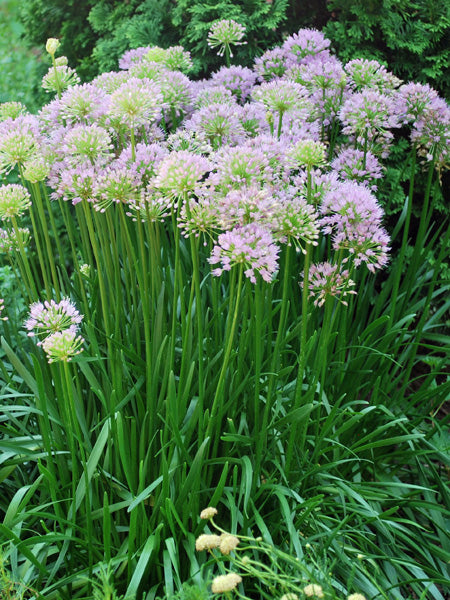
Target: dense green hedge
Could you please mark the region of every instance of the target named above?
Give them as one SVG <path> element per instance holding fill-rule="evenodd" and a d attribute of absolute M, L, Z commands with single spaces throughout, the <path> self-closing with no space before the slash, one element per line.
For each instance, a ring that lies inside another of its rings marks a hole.
<path fill-rule="evenodd" d="M 206 38 L 210 22 L 220 18 L 232 18 L 246 26 L 248 43 L 237 48 L 235 62 L 241 65 L 251 65 L 254 56 L 277 44 L 286 36 L 305 26 L 323 29 L 341 59 L 346 61 L 356 57 L 373 58 L 385 63 L 396 75 L 405 80 L 427 81 L 444 95 L 450 95 L 450 75 L 448 67 L 450 55 L 450 3 L 446 0 L 309 0 L 300 3 L 295 0 L 181 0 L 130 0 L 125 2 L 114 0 L 67 0 L 25 0 L 20 7 L 27 43 L 42 47 L 48 37 L 57 37 L 62 39 L 62 52 L 84 80 L 88 80 L 100 72 L 117 69 L 119 57 L 128 49 L 149 45 L 167 46 L 181 44 L 192 53 L 195 67 L 194 75 L 203 76 L 222 65 L 222 61 L 207 47 Z"/>

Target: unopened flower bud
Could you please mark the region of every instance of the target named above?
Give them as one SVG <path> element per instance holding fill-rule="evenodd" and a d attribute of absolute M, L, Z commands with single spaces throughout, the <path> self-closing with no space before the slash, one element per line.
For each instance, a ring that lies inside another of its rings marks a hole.
<path fill-rule="evenodd" d="M 49 38 L 46 43 L 46 50 L 49 54 L 53 56 L 60 45 L 60 41 L 58 39 L 54 38 Z"/>

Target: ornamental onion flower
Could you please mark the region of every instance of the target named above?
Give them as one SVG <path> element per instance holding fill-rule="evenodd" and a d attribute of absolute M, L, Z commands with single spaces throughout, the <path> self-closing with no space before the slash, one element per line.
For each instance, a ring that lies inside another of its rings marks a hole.
<path fill-rule="evenodd" d="M 131 77 L 116 90 L 111 95 L 109 113 L 113 117 L 117 117 L 121 123 L 131 128 L 155 121 L 160 115 L 163 101 L 161 90 L 158 84 L 147 79 L 140 79 L 136 77 Z"/>
<path fill-rule="evenodd" d="M 46 337 L 41 344 L 43 349 L 47 355 L 48 361 L 50 363 L 58 361 L 67 362 L 71 361 L 74 356 L 79 354 L 83 351 L 82 344 L 86 341 L 82 337 L 77 335 L 73 330 L 65 330 L 56 332 Z"/>
<path fill-rule="evenodd" d="M 24 326 L 28 331 L 28 336 L 46 336 L 57 332 L 68 331 L 76 333 L 83 318 L 69 298 L 63 298 L 59 303 L 53 300 L 33 303 L 30 307 L 29 318 L 25 321 Z M 43 342 L 38 342 L 39 346 Z"/>
<path fill-rule="evenodd" d="M 95 161 L 108 161 L 112 154 L 113 146 L 108 132 L 103 128 L 95 124 L 90 125 L 78 125 L 68 131 L 64 137 L 62 150 L 64 151 L 71 165 L 75 166 L 81 162 L 85 161 L 93 165 Z"/>
<path fill-rule="evenodd" d="M 0 219 L 3 221 L 22 216 L 25 211 L 31 206 L 31 197 L 27 189 L 21 185 L 17 184 L 9 184 L 0 186 Z"/>
<path fill-rule="evenodd" d="M 316 584 L 309 584 L 303 588 L 303 592 L 305 596 L 310 597 L 323 598 L 324 594 L 323 590 L 321 586 Z"/>
<path fill-rule="evenodd" d="M 338 299 L 343 305 L 347 306 L 348 302 L 344 298 L 349 294 L 357 294 L 353 289 L 355 282 L 351 280 L 347 269 L 341 270 L 338 265 L 326 262 L 311 265 L 309 272 L 308 288 L 310 297 L 314 298 L 314 305 L 321 307 L 328 297 L 333 297 Z"/>
<path fill-rule="evenodd" d="M 231 19 L 223 19 L 213 23 L 209 31 L 207 41 L 209 47 L 214 48 L 219 48 L 217 54 L 222 57 L 226 52 L 230 57 L 234 56 L 231 50 L 231 45 L 242 45 L 247 43 L 242 40 L 245 34 L 245 26 L 242 25 Z"/>
<path fill-rule="evenodd" d="M 199 181 L 211 168 L 209 161 L 201 155 L 192 153 L 188 151 L 179 151 L 177 152 L 172 152 L 165 156 L 160 163 L 155 177 L 152 183 L 153 186 L 167 194 L 172 198 L 179 198 L 196 187 Z"/>
<path fill-rule="evenodd" d="M 43 78 L 42 82 L 42 86 L 46 92 L 59 92 L 66 90 L 68 87 L 76 85 L 80 83 L 80 79 L 75 70 L 65 65 L 58 65 L 60 66 L 51 67 Z"/>
<path fill-rule="evenodd" d="M 225 533 L 220 536 L 221 540 L 219 546 L 220 552 L 224 555 L 228 555 L 238 546 L 240 542 L 239 538 L 233 535 Z"/>
<path fill-rule="evenodd" d="M 219 235 L 217 243 L 214 247 L 208 262 L 213 265 L 221 263 L 221 267 L 216 267 L 211 273 L 216 276 L 220 276 L 225 271 L 229 271 L 235 265 L 242 264 L 245 268 L 244 274 L 252 283 L 256 283 L 256 273 L 260 274 L 264 281 L 270 282 L 278 267 L 277 263 L 279 248 L 275 245 L 272 234 L 254 222 Z"/>
<path fill-rule="evenodd" d="M 30 230 L 27 228 L 18 228 L 10 230 L 4 229 L 0 229 L 0 252 L 6 253 L 10 253 L 18 250 L 23 247 L 27 246 L 30 239 Z"/>

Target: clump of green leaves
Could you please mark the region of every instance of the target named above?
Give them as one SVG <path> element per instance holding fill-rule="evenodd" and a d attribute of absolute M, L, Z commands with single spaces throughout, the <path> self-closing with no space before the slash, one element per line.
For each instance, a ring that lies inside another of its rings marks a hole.
<path fill-rule="evenodd" d="M 324 33 L 331 41 L 341 60 L 346 61 L 356 57 L 363 58 L 373 58 L 388 65 L 395 74 L 406 81 L 413 80 L 428 83 L 446 95 L 450 93 L 450 77 L 448 67 L 450 56 L 450 48 L 448 42 L 448 33 L 450 25 L 450 4 L 445 0 L 347 0 L 329 0 L 327 7 L 333 17 L 324 28 Z"/>

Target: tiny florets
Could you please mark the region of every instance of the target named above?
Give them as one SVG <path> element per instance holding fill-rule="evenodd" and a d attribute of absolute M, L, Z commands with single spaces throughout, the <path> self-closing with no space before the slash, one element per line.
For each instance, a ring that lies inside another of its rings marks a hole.
<path fill-rule="evenodd" d="M 9 184 L 0 186 L 0 220 L 9 220 L 13 218 L 20 217 L 31 205 L 31 197 L 27 189 L 18 184 Z"/>
<path fill-rule="evenodd" d="M 210 550 L 214 548 L 218 548 L 220 544 L 221 540 L 221 536 L 213 534 L 201 534 L 196 540 L 195 546 L 197 551 Z"/>
<path fill-rule="evenodd" d="M 315 584 L 309 584 L 303 588 L 303 591 L 306 596 L 309 597 L 323 598 L 324 596 L 323 588 L 319 585 Z"/>
<path fill-rule="evenodd" d="M 242 582 L 242 578 L 238 574 L 230 572 L 228 574 L 215 577 L 212 582 L 211 589 L 212 593 L 222 593 L 231 591 L 236 588 L 238 584 Z"/>
<path fill-rule="evenodd" d="M 207 507 L 201 511 L 200 516 L 201 519 L 208 520 L 214 518 L 218 513 L 217 509 L 213 507 Z"/>

